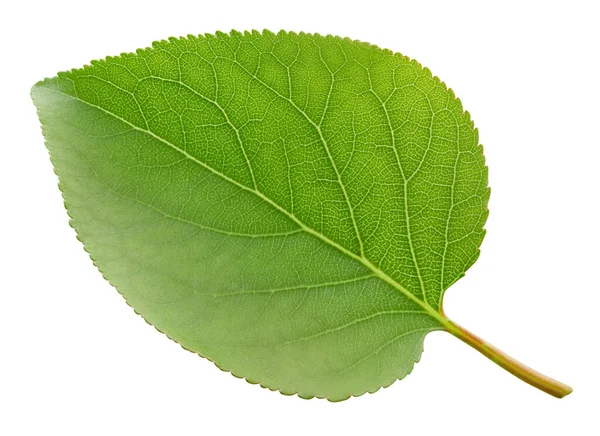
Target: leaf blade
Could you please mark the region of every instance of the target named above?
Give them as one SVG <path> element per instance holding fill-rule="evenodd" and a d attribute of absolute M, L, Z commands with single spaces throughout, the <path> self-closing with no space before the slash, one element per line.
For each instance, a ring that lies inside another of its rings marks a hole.
<path fill-rule="evenodd" d="M 464 133 L 441 124 L 439 135 L 453 136 L 470 146 L 474 161 L 464 164 L 480 171 L 473 204 L 482 206 L 474 226 L 481 226 L 475 238 L 466 237 L 471 255 L 458 269 L 451 264 L 450 285 L 476 258 L 487 211 L 487 172 L 472 124 L 450 92 L 417 64 L 390 53 L 342 39 L 281 34 L 218 36 L 214 38 L 181 40 L 155 44 L 153 49 L 94 63 L 90 68 L 60 75 L 34 87 L 33 96 L 42 118 L 47 141 L 78 233 L 104 274 L 148 321 L 189 349 L 197 351 L 235 373 L 286 393 L 342 399 L 384 386 L 407 374 L 420 354 L 425 333 L 442 327 L 435 315 L 446 287 L 443 280 L 423 279 L 410 232 L 411 211 L 422 202 L 407 186 L 409 182 L 423 183 L 422 174 L 432 176 L 425 157 L 418 163 L 406 155 L 407 132 L 395 127 L 392 120 L 410 122 L 411 111 L 442 102 L 460 115 Z M 288 97 L 282 78 L 251 73 L 252 61 L 222 60 L 232 45 L 247 43 L 251 35 L 252 46 L 262 43 L 266 59 L 278 42 L 295 38 L 306 61 L 320 59 L 325 66 L 320 72 L 322 92 L 305 93 L 310 104 L 303 107 L 291 82 L 300 72 L 288 73 Z M 226 308 L 194 293 L 195 302 L 169 309 L 153 307 L 148 301 L 160 294 L 157 283 L 170 290 L 169 299 L 183 289 L 213 289 L 242 298 L 247 283 L 252 283 L 252 304 L 244 303 L 244 314 L 253 320 L 240 325 L 232 321 L 233 306 Z M 215 345 L 249 331 L 251 339 L 280 337 L 282 324 L 301 339 L 282 341 L 290 349 L 284 356 L 245 351 L 246 362 L 231 351 Z M 393 105 L 388 108 L 374 89 L 389 78 L 390 63 L 425 82 L 424 88 L 443 97 L 393 98 L 395 90 L 386 97 Z M 196 80 L 193 87 L 183 82 L 186 68 L 169 66 L 175 58 L 179 63 L 188 49 L 191 60 L 204 42 L 208 51 L 220 54 L 204 77 L 216 76 L 214 89 Z M 377 115 L 345 110 L 344 97 L 355 91 L 353 77 L 364 65 L 344 72 L 342 60 L 351 54 L 362 61 L 377 58 L 368 71 L 367 100 L 355 99 L 352 109 L 364 104 Z M 243 116 L 231 109 L 241 93 L 245 100 L 264 98 L 245 119 L 247 130 L 238 127 Z M 302 298 L 279 301 L 269 289 L 321 290 L 327 293 L 304 292 Z M 437 145 L 432 114 L 427 137 L 422 131 L 412 139 L 426 142 L 425 155 L 433 146 L 448 146 L 440 139 Z M 234 66 L 244 80 L 236 85 L 247 92 L 231 91 L 226 80 L 217 79 Z M 178 320 L 191 318 L 190 308 L 212 322 L 187 331 Z M 206 141 L 195 147 L 186 135 L 197 130 L 216 137 L 220 150 Z M 319 301 L 334 300 L 338 312 L 346 299 L 352 302 L 341 319 L 333 310 L 318 313 Z M 151 71 L 148 80 L 123 78 L 123 65 L 141 75 L 140 56 Z M 192 104 L 198 117 L 192 120 L 194 129 L 185 128 L 186 105 Z M 110 259 L 114 249 L 121 254 L 137 246 L 135 257 Z M 346 132 L 334 126 L 353 126 L 355 141 L 343 141 Z M 347 122 L 344 113 L 366 117 L 367 122 Z M 280 123 L 286 125 L 288 138 L 277 143 Z M 428 231 L 417 214 L 415 236 Z M 385 216 L 375 221 L 388 227 L 383 232 L 372 226 L 375 213 Z M 303 313 L 285 317 L 264 315 L 290 312 L 290 307 Z M 351 87 L 334 90 L 334 77 Z M 102 207 L 91 203 L 87 198 L 104 198 Z M 405 223 L 399 223 L 395 212 L 404 210 Z M 262 115 L 263 131 L 251 123 Z M 460 155 L 457 151 L 453 173 L 455 182 Z M 306 190 L 310 175 L 320 181 Z M 268 320 L 267 327 L 253 328 L 253 323 Z M 448 241 L 450 212 L 443 228 Z M 264 134 L 257 146 L 251 132 Z M 305 254 L 301 268 L 296 260 L 298 252 Z M 374 82 L 370 75 L 379 68 L 383 70 Z M 131 276 L 133 264 L 144 274 Z M 168 222 L 169 238 L 164 238 L 164 221 Z M 79 168 L 77 177 L 67 172 L 68 168 Z M 259 276 L 270 276 L 271 282 L 260 283 Z M 374 125 L 361 134 L 355 128 Z M 305 365 L 299 364 L 305 354 L 311 356 Z M 338 374 L 323 382 L 324 373 Z M 365 253 L 361 235 L 368 235 Z M 345 348 L 344 342 L 355 344 L 353 351 Z M 303 146 L 298 156 L 288 151 Z M 126 217 L 126 222 L 114 222 L 114 217 Z M 169 259 L 166 268 L 156 260 Z M 333 321 L 316 331 L 314 326 Z M 275 368 L 287 370 L 271 376 Z M 402 311 L 401 321 L 391 320 Z M 393 207 L 380 202 L 387 197 Z M 343 367 L 354 370 L 350 378 Z M 404 105 L 411 108 L 402 118 Z M 272 137 L 263 133 L 267 124 Z M 433 218 L 428 209 L 425 222 Z M 335 116 L 326 116 L 329 106 Z M 194 277 L 188 284 L 180 279 Z M 171 96 L 161 101 L 160 93 Z M 395 143 L 403 140 L 404 150 Z"/>

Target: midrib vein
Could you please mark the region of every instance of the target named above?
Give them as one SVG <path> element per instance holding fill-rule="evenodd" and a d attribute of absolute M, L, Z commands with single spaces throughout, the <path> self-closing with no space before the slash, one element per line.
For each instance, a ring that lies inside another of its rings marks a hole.
<path fill-rule="evenodd" d="M 46 89 L 80 102 L 96 109 L 120 121 L 132 129 L 148 135 L 172 148 L 197 164 L 226 181 L 239 188 L 255 195 L 286 216 L 299 226 L 305 232 L 319 239 L 353 259 L 359 262 L 369 269 L 379 278 L 399 291 L 412 301 L 422 307 L 425 311 L 429 315 L 445 326 L 449 323 L 448 319 L 438 312 L 426 302 L 418 298 L 404 287 L 372 263 L 365 257 L 356 254 L 319 232 L 306 225 L 294 215 L 257 190 L 248 187 L 240 183 L 208 165 L 174 144 L 156 134 L 150 130 L 139 127 L 116 114 L 102 107 L 77 97 L 53 88 L 45 87 Z"/>
<path fill-rule="evenodd" d="M 364 248 L 361 235 L 358 228 L 358 224 L 354 214 L 354 210 L 340 173 L 334 160 L 326 140 L 322 132 L 321 125 L 326 114 L 334 84 L 334 77 L 332 73 L 332 81 L 329 90 L 326 104 L 321 121 L 317 124 L 299 107 L 289 98 L 281 94 L 257 77 L 252 75 L 260 84 L 280 98 L 286 101 L 311 124 L 317 133 L 336 176 L 337 181 L 342 193 L 347 206 L 361 255 L 364 255 Z M 230 120 L 225 110 L 218 102 L 207 97 L 197 91 L 188 85 L 181 81 L 166 79 L 156 76 L 148 76 L 147 79 L 154 79 L 177 84 L 183 87 L 196 95 L 200 98 L 214 105 L 221 112 L 225 119 L 227 124 L 235 131 L 238 143 L 248 166 L 255 190 L 259 190 L 258 189 L 251 163 L 247 155 L 238 129 Z M 246 69 L 242 67 L 247 73 L 249 73 Z M 241 64 L 237 63 L 235 64 L 241 66 Z"/>
<path fill-rule="evenodd" d="M 257 185 L 253 169 L 240 135 L 239 129 L 233 124 L 224 108 L 216 101 L 200 93 L 180 80 L 167 79 L 157 76 L 152 75 L 139 79 L 139 82 L 149 79 L 159 80 L 168 83 L 173 83 L 183 87 L 193 93 L 204 101 L 211 104 L 218 109 L 224 118 L 225 122 L 235 133 L 238 144 L 247 164 L 249 172 L 254 188 L 257 189 Z M 90 76 L 131 96 L 135 102 L 146 125 L 146 129 L 149 129 L 147 120 L 134 93 L 123 88 L 110 81 L 91 74 Z"/>

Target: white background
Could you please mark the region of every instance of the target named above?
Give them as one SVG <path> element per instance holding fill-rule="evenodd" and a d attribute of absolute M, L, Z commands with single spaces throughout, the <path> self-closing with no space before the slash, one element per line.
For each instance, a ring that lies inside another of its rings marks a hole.
<path fill-rule="evenodd" d="M 599 222 L 600 110 L 599 13 L 596 2 L 469 2 L 390 1 L 333 2 L 195 1 L 128 2 L 123 0 L 67 3 L 56 1 L 4 3 L 0 12 L 0 139 L 0 234 L 0 435 L 92 435 L 299 434 L 594 435 L 600 434 L 599 284 Z M 68 224 L 29 93 L 30 86 L 40 79 L 105 56 L 147 46 L 155 39 L 233 29 L 243 30 L 264 28 L 337 34 L 367 41 L 418 59 L 455 90 L 479 127 L 490 171 L 491 199 L 488 232 L 479 261 L 447 294 L 444 305 L 448 316 L 532 367 L 573 386 L 574 393 L 560 401 L 522 383 L 450 335 L 439 331 L 427 336 L 423 358 L 409 377 L 380 392 L 336 404 L 283 396 L 236 379 L 164 337 L 137 316 L 94 268 Z"/>

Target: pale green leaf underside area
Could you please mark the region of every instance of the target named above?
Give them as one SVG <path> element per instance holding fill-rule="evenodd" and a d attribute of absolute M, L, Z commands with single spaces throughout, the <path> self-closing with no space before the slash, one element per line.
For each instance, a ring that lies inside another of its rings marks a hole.
<path fill-rule="evenodd" d="M 236 33 L 156 42 L 152 48 L 96 62 L 34 85 L 32 93 L 74 228 L 101 272 L 146 320 L 184 346 L 240 377 L 287 394 L 340 400 L 388 385 L 409 373 L 421 354 L 424 335 L 442 327 L 438 316 L 444 291 L 465 273 L 477 258 L 487 215 L 487 171 L 475 127 L 451 91 L 414 61 L 370 45 L 336 37 L 286 33 Z"/>

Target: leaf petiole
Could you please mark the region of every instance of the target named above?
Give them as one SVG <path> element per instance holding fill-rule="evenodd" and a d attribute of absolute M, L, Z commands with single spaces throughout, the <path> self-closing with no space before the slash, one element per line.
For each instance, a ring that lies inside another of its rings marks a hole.
<path fill-rule="evenodd" d="M 569 386 L 540 373 L 518 361 L 484 340 L 450 320 L 446 318 L 447 321 L 446 326 L 447 331 L 475 349 L 498 365 L 525 382 L 555 397 L 560 398 L 564 397 L 572 392 L 572 388 Z"/>

